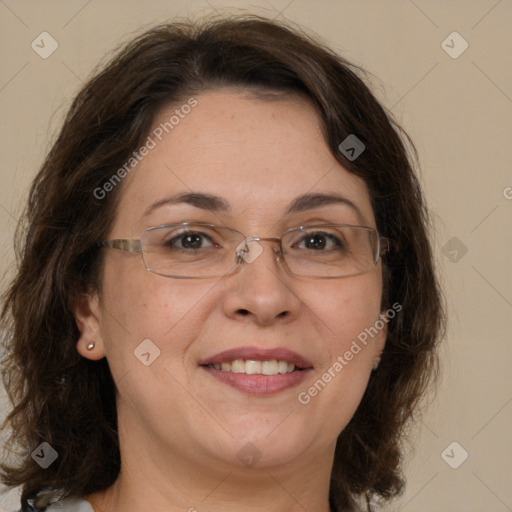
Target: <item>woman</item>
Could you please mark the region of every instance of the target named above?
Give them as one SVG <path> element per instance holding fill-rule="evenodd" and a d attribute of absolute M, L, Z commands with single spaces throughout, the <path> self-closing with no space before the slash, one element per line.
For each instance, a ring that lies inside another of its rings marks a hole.
<path fill-rule="evenodd" d="M 22 486 L 22 510 L 112 511 L 159 510 L 218 511 L 223 510 L 330 511 L 371 510 L 374 502 L 390 500 L 403 490 L 400 443 L 409 418 L 436 369 L 435 351 L 442 325 L 442 310 L 427 233 L 428 221 L 421 192 L 399 130 L 349 63 L 298 30 L 254 16 L 158 26 L 131 42 L 78 93 L 56 142 L 32 185 L 21 242 L 19 271 L 5 295 L 1 327 L 12 335 L 5 342 L 4 379 L 14 407 L 7 420 L 14 454 L 2 467 L 6 486 Z"/>

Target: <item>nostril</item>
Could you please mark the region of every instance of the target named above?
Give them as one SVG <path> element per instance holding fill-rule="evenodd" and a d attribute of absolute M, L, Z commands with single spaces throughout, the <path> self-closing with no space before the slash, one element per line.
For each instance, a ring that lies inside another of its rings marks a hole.
<path fill-rule="evenodd" d="M 246 316 L 250 314 L 250 312 L 246 309 L 240 309 L 236 312 L 238 313 L 242 315 L 242 316 Z"/>

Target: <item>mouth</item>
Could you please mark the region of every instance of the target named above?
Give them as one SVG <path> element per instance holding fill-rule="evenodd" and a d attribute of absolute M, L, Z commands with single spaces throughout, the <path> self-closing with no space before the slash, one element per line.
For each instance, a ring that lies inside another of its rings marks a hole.
<path fill-rule="evenodd" d="M 295 352 L 285 349 L 259 349 L 252 347 L 243 347 L 222 352 L 200 362 L 199 366 L 205 370 L 213 377 L 245 393 L 260 395 L 276 393 L 297 385 L 313 370 L 313 365 L 306 359 Z"/>
<path fill-rule="evenodd" d="M 250 375 L 269 375 L 267 376 L 289 373 L 302 370 L 298 368 L 292 363 L 282 360 L 272 360 L 266 361 L 237 359 L 230 362 L 223 362 L 219 364 L 211 364 L 207 367 L 225 372 L 240 373 Z"/>

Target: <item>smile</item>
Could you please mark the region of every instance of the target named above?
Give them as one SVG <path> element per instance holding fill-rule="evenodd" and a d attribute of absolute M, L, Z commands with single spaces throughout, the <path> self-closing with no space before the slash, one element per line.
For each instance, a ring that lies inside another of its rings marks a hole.
<path fill-rule="evenodd" d="M 224 351 L 200 361 L 199 366 L 211 376 L 217 380 L 246 394 L 259 395 L 265 395 L 274 394 L 299 385 L 314 370 L 311 362 L 296 352 L 284 348 L 266 349 L 254 347 L 239 347 Z"/>
<path fill-rule="evenodd" d="M 301 370 L 294 365 L 296 364 L 282 360 L 277 360 L 275 359 L 267 361 L 249 360 L 237 359 L 230 362 L 223 362 L 221 363 L 208 365 L 208 367 L 225 372 L 238 373 L 252 375 L 265 375 L 269 376 L 289 373 Z"/>

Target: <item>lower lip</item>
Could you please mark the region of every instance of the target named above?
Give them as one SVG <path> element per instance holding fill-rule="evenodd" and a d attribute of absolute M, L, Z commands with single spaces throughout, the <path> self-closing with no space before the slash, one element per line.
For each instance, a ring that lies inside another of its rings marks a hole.
<path fill-rule="evenodd" d="M 239 390 L 250 394 L 259 395 L 263 395 L 274 394 L 295 386 L 302 382 L 310 372 L 309 369 L 274 375 L 270 376 L 264 375 L 253 375 L 217 370 L 213 368 L 202 366 L 202 368 L 215 378 Z"/>

